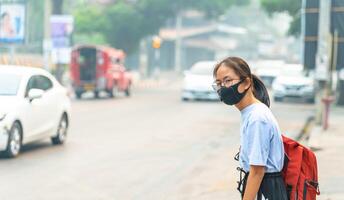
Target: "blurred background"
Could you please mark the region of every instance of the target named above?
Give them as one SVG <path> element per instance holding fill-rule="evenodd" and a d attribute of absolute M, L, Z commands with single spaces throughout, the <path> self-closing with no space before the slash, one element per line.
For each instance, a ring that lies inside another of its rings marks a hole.
<path fill-rule="evenodd" d="M 237 163 L 233 158 L 239 147 L 240 114 L 236 109 L 223 105 L 211 86 L 214 81 L 212 71 L 216 63 L 229 56 L 240 56 L 247 61 L 253 73 L 259 76 L 268 88 L 272 104 L 271 108 L 279 122 L 282 132 L 314 150 L 318 158 L 319 178 L 321 194 L 318 199 L 335 200 L 344 199 L 344 175 L 337 173 L 344 163 L 343 129 L 344 109 L 344 0 L 112 0 L 0 0 L 0 146 L 3 156 L 0 160 L 0 189 L 1 199 L 165 199 L 239 199 L 239 194 L 236 190 L 239 174 L 236 170 Z"/>

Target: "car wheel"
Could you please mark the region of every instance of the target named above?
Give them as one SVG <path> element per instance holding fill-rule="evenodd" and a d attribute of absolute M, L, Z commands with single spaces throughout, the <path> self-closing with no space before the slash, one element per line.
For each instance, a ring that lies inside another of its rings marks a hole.
<path fill-rule="evenodd" d="M 56 136 L 51 138 L 53 144 L 56 145 L 63 144 L 65 141 L 67 136 L 68 124 L 68 120 L 66 115 L 64 114 L 61 119 L 59 123 L 58 130 L 57 129 L 57 134 Z"/>
<path fill-rule="evenodd" d="M 97 100 L 99 97 L 99 91 L 94 91 L 94 96 Z"/>
<path fill-rule="evenodd" d="M 108 90 L 108 95 L 109 93 L 110 98 L 114 98 L 118 92 L 118 90 L 116 86 L 117 85 L 113 85 L 113 87 L 112 88 Z"/>
<path fill-rule="evenodd" d="M 110 97 L 110 98 L 114 98 L 115 97 L 113 89 L 110 89 L 109 88 L 108 93 Z"/>
<path fill-rule="evenodd" d="M 189 99 L 184 97 L 183 96 L 182 101 L 189 101 Z"/>
<path fill-rule="evenodd" d="M 307 103 L 315 103 L 315 97 L 311 97 L 313 98 L 309 98 L 305 101 L 307 101 Z"/>
<path fill-rule="evenodd" d="M 9 158 L 12 158 L 17 156 L 20 152 L 22 145 L 22 129 L 19 123 L 17 122 L 15 122 L 12 126 L 10 131 L 6 150 L 4 151 L 4 155 Z"/>
<path fill-rule="evenodd" d="M 128 85 L 127 89 L 125 90 L 125 94 L 128 98 L 131 94 L 131 85 Z"/>
<path fill-rule="evenodd" d="M 110 98 L 114 98 L 115 96 L 113 92 L 111 91 L 108 92 Z"/>
<path fill-rule="evenodd" d="M 76 97 L 77 99 L 81 99 L 82 95 L 82 92 L 78 91 L 80 92 L 75 92 Z"/>
<path fill-rule="evenodd" d="M 274 101 L 277 102 L 282 102 L 283 101 L 283 97 L 274 97 Z"/>

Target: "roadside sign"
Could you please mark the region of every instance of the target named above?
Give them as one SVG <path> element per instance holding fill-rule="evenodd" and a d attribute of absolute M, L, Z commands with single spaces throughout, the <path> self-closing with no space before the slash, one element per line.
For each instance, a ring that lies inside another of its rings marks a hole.
<path fill-rule="evenodd" d="M 26 13 L 25 4 L 21 3 L 0 3 L 0 43 L 13 44 L 17 44 L 24 43 L 25 37 L 25 19 Z"/>
<path fill-rule="evenodd" d="M 69 64 L 70 62 L 71 44 L 71 37 L 73 30 L 74 24 L 74 20 L 73 16 L 69 15 L 53 15 L 50 20 L 51 24 L 51 31 L 52 59 L 53 63 L 64 64 Z"/>

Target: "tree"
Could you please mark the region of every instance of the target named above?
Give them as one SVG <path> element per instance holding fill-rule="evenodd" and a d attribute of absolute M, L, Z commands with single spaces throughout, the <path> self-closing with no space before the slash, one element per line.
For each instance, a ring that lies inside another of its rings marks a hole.
<path fill-rule="evenodd" d="M 289 34 L 294 35 L 299 35 L 301 30 L 301 15 L 302 1 L 300 0 L 261 0 L 261 4 L 262 6 L 270 15 L 277 12 L 287 12 L 293 17 L 293 21 L 291 23 L 289 30 Z"/>
<path fill-rule="evenodd" d="M 85 6 L 81 8 L 83 9 L 77 9 L 73 14 L 75 18 L 75 30 L 77 33 L 81 33 L 85 34 L 90 33 L 97 33 L 103 31 L 100 29 L 106 27 L 106 22 L 105 17 L 102 16 L 103 12 L 102 8 L 101 8 L 94 6 Z"/>
<path fill-rule="evenodd" d="M 74 14 L 76 23 L 76 34 L 86 34 L 90 35 L 95 34 L 100 34 L 104 36 L 105 41 L 109 43 L 112 46 L 123 49 L 129 54 L 137 50 L 140 40 L 145 37 L 151 35 L 156 34 L 169 18 L 174 18 L 180 11 L 188 9 L 196 9 L 203 12 L 210 18 L 215 18 L 224 13 L 228 7 L 234 4 L 239 4 L 248 3 L 250 0 L 173 0 L 140 0 L 135 3 L 130 3 L 124 0 L 119 0 L 114 3 L 103 7 L 97 6 L 84 6 L 77 8 Z"/>
<path fill-rule="evenodd" d="M 36 46 L 37 45 L 41 45 L 41 42 L 43 38 L 44 26 L 43 27 L 44 11 L 44 4 L 39 0 L 29 0 L 27 3 L 27 11 L 28 9 L 27 16 L 28 22 L 27 33 L 26 33 L 28 44 Z M 37 51 L 42 51 L 39 49 L 37 48 Z"/>
<path fill-rule="evenodd" d="M 108 27 L 106 25 L 106 18 L 102 15 L 103 10 L 104 9 L 98 6 L 92 6 L 88 5 L 75 10 L 73 14 L 75 19 L 75 28 L 74 41 L 78 43 L 99 44 L 104 44 L 107 42 L 103 33 L 104 29 L 104 27 Z"/>
<path fill-rule="evenodd" d="M 107 42 L 108 42 L 113 46 L 123 49 L 126 53 L 131 53 L 136 50 L 145 29 L 142 25 L 142 20 L 143 22 L 142 16 L 138 13 L 136 9 L 129 5 L 124 3 L 120 3 L 115 6 L 109 8 L 106 12 L 105 16 L 107 20 L 107 25 L 104 29 L 104 34 Z"/>

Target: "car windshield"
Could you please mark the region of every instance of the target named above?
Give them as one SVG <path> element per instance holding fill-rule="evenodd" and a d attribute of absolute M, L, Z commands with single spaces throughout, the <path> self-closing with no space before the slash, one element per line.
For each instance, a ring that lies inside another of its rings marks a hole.
<path fill-rule="evenodd" d="M 195 65 L 195 66 L 191 68 L 191 73 L 197 75 L 212 75 L 214 67 L 214 64 L 212 63 L 201 63 L 203 64 Z"/>
<path fill-rule="evenodd" d="M 286 70 L 287 69 L 283 70 L 281 74 L 284 76 L 291 77 L 300 77 L 304 76 L 304 72 L 302 70 L 296 69 L 290 69 Z"/>
<path fill-rule="evenodd" d="M 18 75 L 13 74 L 9 74 L 3 73 L 5 74 L 0 74 L 0 95 L 3 96 L 14 96 L 17 94 L 20 83 L 21 77 Z"/>

